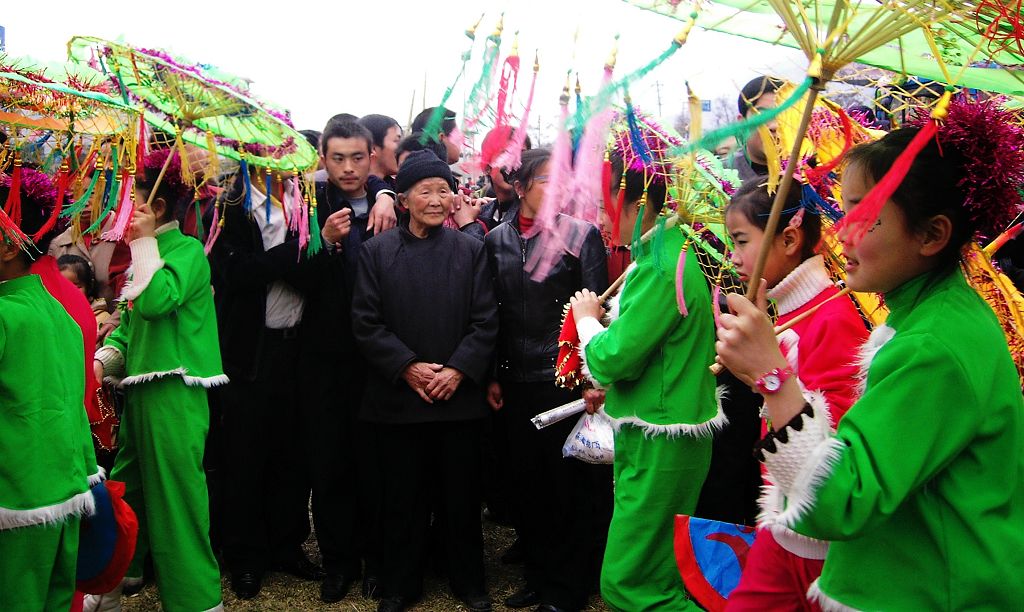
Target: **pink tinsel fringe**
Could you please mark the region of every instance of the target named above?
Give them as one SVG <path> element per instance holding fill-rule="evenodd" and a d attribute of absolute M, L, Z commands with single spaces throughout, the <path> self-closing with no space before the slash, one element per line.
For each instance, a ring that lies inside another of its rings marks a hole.
<path fill-rule="evenodd" d="M 600 207 L 605 197 L 602 191 L 602 175 L 609 131 L 614 115 L 613 108 L 596 108 L 586 125 L 577 150 L 570 193 L 568 214 L 598 227 Z M 612 70 L 606 67 L 601 87 L 605 88 L 611 82 Z"/>
<path fill-rule="evenodd" d="M 134 175 L 129 175 L 124 182 L 120 202 L 113 227 L 109 230 L 101 235 L 101 240 L 114 241 L 118 241 L 123 238 L 130 222 L 134 211 L 134 203 L 132 197 L 132 190 L 135 178 Z"/>
<path fill-rule="evenodd" d="M 570 225 L 558 223 L 558 215 L 568 209 L 572 174 L 572 148 L 571 139 L 567 127 L 568 109 L 566 99 L 562 105 L 559 123 L 560 129 L 552 149 L 552 153 L 547 164 L 547 182 L 544 197 L 533 227 L 526 237 L 539 236 L 539 243 L 528 260 L 525 268 L 533 280 L 540 281 L 546 278 L 552 267 L 560 258 L 567 247 L 566 234 Z"/>
<path fill-rule="evenodd" d="M 526 104 L 518 126 L 505 149 L 495 159 L 491 166 L 504 169 L 509 172 L 520 168 L 522 151 L 527 136 L 529 116 L 533 101 L 538 72 L 534 71 Z"/>
<path fill-rule="evenodd" d="M 685 244 L 681 251 L 677 265 L 675 280 L 675 285 L 677 304 L 680 314 L 684 317 L 688 317 L 688 311 L 685 300 L 684 285 L 684 277 L 687 254 L 687 247 Z"/>
<path fill-rule="evenodd" d="M 204 246 L 204 251 L 207 256 L 209 255 L 221 231 L 219 220 L 219 203 L 215 202 L 214 207 L 210 230 L 207 240 Z"/>

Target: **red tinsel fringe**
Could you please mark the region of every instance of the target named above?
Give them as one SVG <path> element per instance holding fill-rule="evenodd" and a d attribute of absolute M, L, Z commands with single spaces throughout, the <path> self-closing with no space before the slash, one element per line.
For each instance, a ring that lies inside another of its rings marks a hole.
<path fill-rule="evenodd" d="M 32 237 L 33 242 L 37 242 L 51 230 L 56 224 L 62 211 L 66 193 L 70 177 L 70 172 L 67 168 L 62 166 L 58 173 L 57 180 L 57 194 L 54 202 L 53 209 L 48 219 L 44 224 Z"/>
<path fill-rule="evenodd" d="M 11 176 L 11 180 L 8 197 L 4 209 L 4 211 L 14 224 L 19 226 L 22 220 L 21 203 L 21 183 L 22 169 L 21 164 L 16 161 Z"/>

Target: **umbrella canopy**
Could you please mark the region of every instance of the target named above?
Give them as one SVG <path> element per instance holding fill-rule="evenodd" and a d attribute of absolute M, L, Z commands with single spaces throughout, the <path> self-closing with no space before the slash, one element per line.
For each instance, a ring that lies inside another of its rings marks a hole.
<path fill-rule="evenodd" d="M 222 156 L 277 171 L 305 171 L 317 165 L 317 152 L 290 124 L 287 114 L 254 99 L 238 85 L 245 81 L 235 78 L 225 81 L 223 74 L 203 65 L 187 65 L 162 52 L 138 48 L 93 37 L 76 36 L 68 42 L 69 58 L 80 63 L 93 63 L 116 83 L 125 99 L 136 98 L 145 109 L 145 119 L 150 125 L 172 134 L 179 134 L 185 142 L 211 150 Z"/>
<path fill-rule="evenodd" d="M 982 35 L 987 32 L 1009 36 L 1012 28 L 1001 20 L 990 2 L 969 1 L 952 3 L 903 1 L 882 3 L 863 0 L 814 0 L 803 9 L 809 19 L 826 22 L 836 6 L 846 7 L 849 21 L 845 28 L 848 33 L 860 32 L 898 14 L 912 15 L 918 10 L 917 26 L 855 55 L 855 61 L 906 75 L 913 75 L 943 82 L 947 81 L 938 60 L 943 61 L 953 74 L 963 72 L 958 81 L 959 86 L 1015 95 L 1024 95 L 1024 55 L 1019 46 L 991 42 Z M 781 3 L 767 0 L 715 0 L 704 7 L 696 25 L 705 29 L 794 48 L 806 49 L 797 29 L 780 16 L 774 5 Z M 688 16 L 677 9 L 680 0 L 624 0 L 630 4 L 680 20 Z M 936 46 L 930 44 L 921 26 L 929 24 Z"/>

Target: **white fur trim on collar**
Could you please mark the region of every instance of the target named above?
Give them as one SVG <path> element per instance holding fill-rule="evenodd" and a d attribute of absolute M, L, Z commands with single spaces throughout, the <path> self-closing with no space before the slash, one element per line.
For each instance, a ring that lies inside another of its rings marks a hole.
<path fill-rule="evenodd" d="M 17 510 L 0 507 L 0 531 L 4 530 L 41 525 L 55 524 L 74 516 L 88 516 L 95 513 L 95 500 L 90 490 L 75 495 L 63 502 L 29 510 Z"/>
<path fill-rule="evenodd" d="M 859 396 L 863 395 L 867 382 L 868 373 L 872 362 L 879 350 L 894 337 L 896 330 L 888 325 L 883 324 L 874 329 L 871 333 L 869 337 L 859 349 L 856 365 L 859 367 L 857 391 Z"/>
<path fill-rule="evenodd" d="M 596 319 L 592 317 L 585 317 L 576 322 L 577 333 L 580 339 L 578 351 L 581 359 L 581 371 L 584 376 L 593 383 L 596 388 L 601 389 L 605 388 L 601 382 L 595 379 L 588 365 L 586 354 L 586 347 L 594 337 L 606 331 L 606 328 Z"/>
<path fill-rule="evenodd" d="M 835 285 L 825 267 L 823 255 L 818 254 L 804 261 L 766 294 L 768 297 L 776 301 L 779 315 L 785 315 L 802 307 L 813 299 L 823 291 Z"/>

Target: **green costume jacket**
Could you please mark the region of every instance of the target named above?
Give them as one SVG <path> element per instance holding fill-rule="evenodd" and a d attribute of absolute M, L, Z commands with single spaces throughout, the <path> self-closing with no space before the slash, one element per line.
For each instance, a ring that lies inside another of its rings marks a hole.
<path fill-rule="evenodd" d="M 823 572 L 809 594 L 827 609 L 902 610 L 1002 610 L 1019 608 L 1024 598 L 1024 409 L 1018 377 L 1002 331 L 992 311 L 958 272 L 936 279 L 923 275 L 885 295 L 891 313 L 886 325 L 876 328 L 862 353 L 862 367 L 867 371 L 865 391 L 830 436 L 822 398 L 811 397 L 812 416 L 801 416 L 800 430 L 786 426 L 787 440 L 765 456 L 770 471 L 787 495 L 787 508 L 774 520 L 805 535 L 831 541 Z"/>
<path fill-rule="evenodd" d="M 72 516 L 88 515 L 94 512 L 94 500 L 88 488 L 102 479 L 96 464 L 88 421 L 83 405 L 85 386 L 81 330 L 57 301 L 46 291 L 38 275 L 28 275 L 0 283 L 0 458 L 0 530 L 57 522 Z"/>
<path fill-rule="evenodd" d="M 131 277 L 121 297 L 128 302 L 128 309 L 123 313 L 120 326 L 109 336 L 95 357 L 104 364 L 105 373 L 112 374 L 123 368 L 125 375 L 121 385 L 128 386 L 167 376 L 180 376 L 187 385 L 209 387 L 217 386 L 229 382 L 222 369 L 209 267 L 201 242 L 181 233 L 174 221 L 158 228 L 155 237 L 139 238 L 131 242 L 132 260 Z"/>
<path fill-rule="evenodd" d="M 617 427 L 627 423 L 641 428 L 648 434 L 708 436 L 726 424 L 726 418 L 716 402 L 714 377 L 707 368 L 714 360 L 715 331 L 709 290 L 696 256 L 686 256 L 683 280 L 683 292 L 688 315 L 682 317 L 677 303 L 676 272 L 685 239 L 680 231 L 671 228 L 662 230 L 662 235 L 644 245 L 644 251 L 629 272 L 616 306 L 613 301 L 610 318 L 614 319 L 606 329 L 592 317 L 577 322 L 584 373 L 601 387 L 607 387 L 605 411 Z"/>

